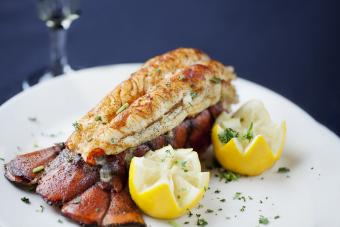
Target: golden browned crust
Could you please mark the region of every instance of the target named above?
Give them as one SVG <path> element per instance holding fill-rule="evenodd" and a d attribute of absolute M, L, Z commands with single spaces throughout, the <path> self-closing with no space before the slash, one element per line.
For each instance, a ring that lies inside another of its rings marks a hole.
<path fill-rule="evenodd" d="M 149 60 L 136 72 L 132 74 L 130 78 L 120 84 L 106 96 L 102 100 L 99 104 L 77 122 L 80 127 L 71 135 L 67 142 L 67 145 L 70 150 L 77 150 L 79 149 L 77 145 L 84 139 L 90 140 L 94 131 L 95 131 L 97 126 L 111 121 L 116 115 L 117 110 L 124 104 L 126 103 L 130 104 L 139 97 L 145 94 L 156 84 L 179 69 L 201 62 L 205 62 L 209 60 L 208 56 L 202 52 L 196 49 L 186 48 L 180 48 L 158 56 L 157 56 Z"/>
<path fill-rule="evenodd" d="M 235 75 L 232 67 L 227 67 L 216 61 L 211 60 L 201 52 L 191 49 L 179 49 L 150 60 L 128 80 L 121 84 L 94 109 L 79 121 L 79 129 L 68 139 L 68 147 L 81 154 L 85 160 L 99 150 L 103 151 L 107 154 L 117 154 L 127 149 L 138 145 L 165 133 L 178 125 L 187 117 L 193 116 L 220 101 L 226 108 L 236 101 L 236 94 L 231 82 Z M 156 66 L 157 72 L 146 76 L 145 70 L 153 72 Z M 101 120 L 94 121 L 99 115 Z M 162 66 L 161 71 L 157 69 Z M 181 60 L 176 59 L 181 56 Z"/>

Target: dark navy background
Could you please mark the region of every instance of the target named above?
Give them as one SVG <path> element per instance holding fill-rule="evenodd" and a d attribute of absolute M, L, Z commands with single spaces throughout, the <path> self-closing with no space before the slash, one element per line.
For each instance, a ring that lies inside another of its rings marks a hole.
<path fill-rule="evenodd" d="M 169 1 L 125 0 L 82 0 L 82 15 L 71 27 L 69 32 L 68 49 L 70 62 L 73 67 L 80 68 L 109 64 L 133 62 L 142 62 L 155 55 L 180 46 L 200 48 L 222 62 L 235 66 L 239 76 L 263 85 L 281 94 L 299 105 L 319 121 L 340 135 L 340 27 L 339 7 L 337 1 L 317 0 L 279 0 L 271 1 L 251 0 L 247 1 L 237 0 L 233 1 L 227 0 L 173 0 Z M 36 17 L 35 0 L 0 0 L 0 104 L 19 92 L 21 81 L 27 76 L 48 63 L 48 36 L 44 24 Z"/>

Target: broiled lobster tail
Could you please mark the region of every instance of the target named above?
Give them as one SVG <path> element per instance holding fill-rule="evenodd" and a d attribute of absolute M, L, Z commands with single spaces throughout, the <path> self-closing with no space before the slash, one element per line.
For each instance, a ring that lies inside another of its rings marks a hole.
<path fill-rule="evenodd" d="M 235 89 L 230 82 L 236 77 L 233 69 L 211 59 L 201 51 L 189 48 L 180 48 L 149 60 L 136 72 L 110 92 L 100 103 L 77 122 L 76 129 L 64 144 L 58 144 L 52 147 L 31 153 L 17 156 L 18 157 L 5 165 L 5 176 L 11 181 L 19 185 L 28 186 L 36 186 L 35 191 L 45 199 L 48 203 L 61 208 L 61 213 L 77 222 L 84 224 L 94 224 L 100 226 L 112 226 L 134 224 L 145 226 L 142 215 L 130 197 L 126 182 L 129 162 L 133 156 L 143 156 L 147 151 L 158 149 L 169 144 L 176 148 L 192 147 L 199 152 L 204 150 L 210 143 L 210 131 L 215 118 L 225 109 L 229 109 L 230 105 L 238 101 Z"/>
<path fill-rule="evenodd" d="M 61 213 L 75 221 L 84 224 L 96 224 L 99 226 L 111 226 L 131 224 L 143 226 L 145 225 L 142 215 L 132 200 L 129 194 L 126 182 L 129 157 L 134 156 L 143 156 L 147 151 L 158 149 L 166 145 L 171 144 L 174 148 L 191 147 L 198 151 L 203 151 L 210 143 L 210 130 L 215 118 L 222 110 L 221 104 L 217 104 L 202 112 L 193 118 L 188 118 L 175 128 L 168 133 L 160 136 L 150 141 L 128 150 L 118 155 L 105 157 L 105 168 L 108 168 L 111 173 L 109 177 L 103 178 L 103 166 L 92 166 L 83 161 L 80 155 L 66 149 L 63 143 L 41 150 L 26 154 L 20 155 L 5 165 L 5 175 L 10 181 L 23 186 L 36 186 L 35 192 L 42 196 L 44 200 L 50 204 L 61 208 Z M 40 166 L 44 166 L 44 170 L 37 173 L 33 173 L 33 169 Z"/>

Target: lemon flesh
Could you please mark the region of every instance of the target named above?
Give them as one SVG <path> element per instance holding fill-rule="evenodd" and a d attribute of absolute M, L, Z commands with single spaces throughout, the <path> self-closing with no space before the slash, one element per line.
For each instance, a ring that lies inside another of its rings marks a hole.
<path fill-rule="evenodd" d="M 212 141 L 215 155 L 220 164 L 225 168 L 244 175 L 248 175 L 252 176 L 260 174 L 273 166 L 280 157 L 283 150 L 286 133 L 285 121 L 278 125 L 273 123 L 268 112 L 262 102 L 255 100 L 253 100 L 246 103 L 237 111 L 232 115 L 228 115 L 227 113 L 222 113 L 217 119 L 212 130 Z M 221 141 L 220 137 L 225 131 L 231 129 L 238 134 L 235 138 L 231 138 L 228 142 L 224 141 Z M 252 137 L 246 137 L 249 133 Z"/>
<path fill-rule="evenodd" d="M 190 149 L 180 149 L 174 150 L 171 146 L 167 146 L 155 151 L 150 151 L 143 157 L 134 157 L 131 162 L 129 173 L 129 186 L 131 197 L 142 211 L 148 215 L 156 218 L 167 219 L 171 219 L 179 217 L 186 213 L 190 209 L 196 206 L 203 197 L 209 182 L 209 172 L 201 172 L 201 165 L 197 153 Z"/>

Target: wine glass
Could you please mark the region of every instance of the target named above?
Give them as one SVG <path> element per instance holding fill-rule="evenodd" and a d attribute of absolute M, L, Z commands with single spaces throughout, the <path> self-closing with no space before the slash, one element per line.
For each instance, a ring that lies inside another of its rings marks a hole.
<path fill-rule="evenodd" d="M 49 31 L 50 41 L 50 62 L 48 66 L 44 69 L 36 73 L 31 75 L 22 83 L 22 87 L 24 90 L 35 84 L 48 79 L 64 74 L 66 74 L 72 71 L 71 67 L 68 63 L 66 51 L 66 36 L 67 31 L 71 24 L 73 20 L 79 18 L 80 12 L 79 6 L 80 0 L 37 0 L 38 17 L 43 21 L 44 21 Z"/>

